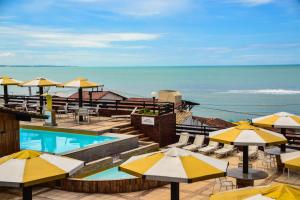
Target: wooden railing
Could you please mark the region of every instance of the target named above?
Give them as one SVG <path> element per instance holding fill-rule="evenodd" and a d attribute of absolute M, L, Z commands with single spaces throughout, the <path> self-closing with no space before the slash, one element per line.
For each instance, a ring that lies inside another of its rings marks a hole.
<path fill-rule="evenodd" d="M 287 132 L 286 137 L 288 140 L 287 148 L 291 148 L 293 149 L 300 150 L 300 134 L 298 133 L 288 133 Z"/>
<path fill-rule="evenodd" d="M 187 132 L 192 135 L 203 135 L 208 136 L 210 132 L 215 131 L 220 129 L 220 128 L 204 126 L 194 125 L 188 125 L 180 124 L 176 124 L 176 134 L 179 134 L 183 132 Z M 286 137 L 288 140 L 287 148 L 291 148 L 293 149 L 300 150 L 300 133 L 287 133 Z"/>
<path fill-rule="evenodd" d="M 173 103 L 165 102 L 157 102 L 153 103 L 152 101 L 143 101 L 111 100 L 83 100 L 83 105 L 86 106 L 95 107 L 99 105 L 101 109 L 127 110 L 132 110 L 137 107 L 137 109 L 143 109 L 147 108 L 151 110 L 156 110 L 154 111 L 160 115 L 161 115 L 169 113 L 174 113 L 174 105 Z M 39 96 L 35 96 L 15 95 L 10 95 L 9 98 L 9 102 L 13 103 L 17 103 L 21 104 L 25 99 L 29 104 L 31 103 L 33 104 L 38 102 L 39 100 Z M 54 106 L 64 106 L 67 102 L 69 106 L 73 106 L 78 105 L 78 99 L 74 98 L 53 97 L 52 101 Z M 0 96 L 1 99 L 4 96 Z"/>
<path fill-rule="evenodd" d="M 196 135 L 203 135 L 208 136 L 210 132 L 215 131 L 220 129 L 217 128 L 205 126 L 193 125 L 176 124 L 176 134 L 179 134 L 183 132 L 188 132 L 189 134 Z"/>

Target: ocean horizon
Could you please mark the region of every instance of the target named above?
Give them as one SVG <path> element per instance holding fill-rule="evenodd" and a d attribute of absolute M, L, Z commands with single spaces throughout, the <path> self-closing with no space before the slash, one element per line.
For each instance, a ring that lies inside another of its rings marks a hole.
<path fill-rule="evenodd" d="M 300 65 L 264 65 L 200 66 L 162 66 L 148 67 L 144 66 L 140 67 L 133 66 L 115 67 L 74 67 L 70 66 L 54 67 L 52 66 L 48 67 L 39 65 L 38 67 L 34 66 L 28 66 L 0 67 L 0 74 L 10 76 L 18 80 L 24 81 L 39 77 L 46 77 L 55 81 L 62 82 L 70 80 L 76 77 L 85 77 L 93 81 L 104 84 L 104 89 L 114 91 L 128 97 L 150 97 L 150 92 L 165 89 L 179 90 L 183 95 L 183 99 L 200 103 L 200 106 L 196 106 L 193 110 L 194 115 L 208 117 L 216 117 L 233 121 L 252 118 L 277 112 L 286 111 L 300 115 Z M 25 94 L 29 91 L 25 88 L 11 86 L 9 89 L 10 94 Z M 70 91 L 67 89 L 62 89 L 52 88 L 51 91 Z"/>

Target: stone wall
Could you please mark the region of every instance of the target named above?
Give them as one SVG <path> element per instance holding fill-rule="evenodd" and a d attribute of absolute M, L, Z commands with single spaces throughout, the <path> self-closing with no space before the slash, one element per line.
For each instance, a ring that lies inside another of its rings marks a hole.
<path fill-rule="evenodd" d="M 112 156 L 116 154 L 136 148 L 139 146 L 138 141 L 138 136 L 128 136 L 128 138 L 123 138 L 101 144 L 93 145 L 83 148 L 69 152 L 62 154 L 62 155 L 88 162 L 94 161 L 108 156 Z"/>
<path fill-rule="evenodd" d="M 178 138 L 176 135 L 176 114 L 174 113 L 168 113 L 170 114 L 166 114 L 158 116 L 146 116 L 149 117 L 153 117 L 154 119 L 154 125 L 150 125 L 142 124 L 142 117 L 146 115 L 136 114 L 131 115 L 131 124 L 142 133 L 149 137 L 154 141 L 158 143 L 160 147 L 162 147 L 175 142 Z"/>

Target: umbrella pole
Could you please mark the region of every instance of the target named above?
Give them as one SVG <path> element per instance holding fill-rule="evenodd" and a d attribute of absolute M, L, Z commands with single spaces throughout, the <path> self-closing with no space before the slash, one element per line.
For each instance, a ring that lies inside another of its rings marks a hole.
<path fill-rule="evenodd" d="M 4 95 L 4 105 L 7 106 L 8 104 L 8 86 L 7 85 L 3 85 Z"/>
<path fill-rule="evenodd" d="M 179 200 L 179 183 L 175 182 L 171 182 L 171 200 Z"/>
<path fill-rule="evenodd" d="M 82 91 L 83 93 L 82 88 L 79 88 L 78 91 L 78 96 L 79 94 L 78 98 L 79 102 L 78 101 L 79 105 L 79 109 L 80 108 L 83 106 L 83 102 L 81 101 L 83 101 L 82 96 Z M 83 116 L 79 116 L 79 121 L 82 122 L 83 120 Z"/>
<path fill-rule="evenodd" d="M 286 144 L 281 144 L 281 152 L 286 152 Z M 281 133 L 285 138 L 286 134 L 286 128 L 281 128 Z"/>
<path fill-rule="evenodd" d="M 243 173 L 248 174 L 248 146 L 243 146 Z"/>
<path fill-rule="evenodd" d="M 23 187 L 23 200 L 32 200 L 32 187 Z"/>
<path fill-rule="evenodd" d="M 42 116 L 43 112 L 43 95 L 42 97 L 43 91 L 43 87 L 39 87 L 40 102 L 40 113 Z"/>

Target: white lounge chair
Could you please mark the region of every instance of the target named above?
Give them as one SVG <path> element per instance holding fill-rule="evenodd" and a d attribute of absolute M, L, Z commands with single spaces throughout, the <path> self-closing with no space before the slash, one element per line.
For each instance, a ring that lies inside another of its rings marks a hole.
<path fill-rule="evenodd" d="M 83 119 L 83 121 L 87 121 L 89 124 L 90 120 L 89 115 L 89 110 L 86 108 L 79 108 L 77 112 L 77 117 L 78 117 L 77 119 L 77 123 L 80 123 L 80 117 L 84 118 Z"/>
<path fill-rule="evenodd" d="M 134 114 L 138 108 L 139 107 L 135 107 L 132 112 L 128 115 L 112 115 L 111 118 L 114 119 L 130 119 L 132 114 Z"/>
<path fill-rule="evenodd" d="M 208 145 L 208 146 L 198 149 L 199 152 L 204 154 L 208 154 L 212 153 L 218 149 L 219 144 L 218 142 L 210 141 Z"/>
<path fill-rule="evenodd" d="M 179 148 L 184 146 L 188 144 L 189 138 L 189 134 L 186 132 L 184 132 L 180 134 L 180 137 L 178 142 L 167 146 L 168 147 L 170 148 L 175 147 Z"/>
<path fill-rule="evenodd" d="M 196 135 L 194 140 L 193 144 L 188 145 L 183 147 L 183 149 L 191 151 L 196 151 L 197 149 L 202 147 L 204 142 L 205 136 L 203 135 Z"/>
<path fill-rule="evenodd" d="M 225 157 L 231 154 L 235 149 L 234 145 L 224 144 L 223 148 L 219 149 L 214 152 L 216 156 L 217 157 L 222 158 L 220 157 Z"/>

